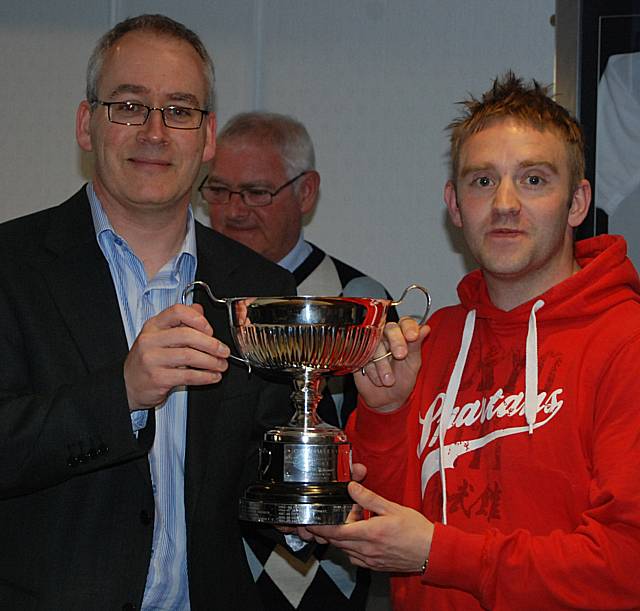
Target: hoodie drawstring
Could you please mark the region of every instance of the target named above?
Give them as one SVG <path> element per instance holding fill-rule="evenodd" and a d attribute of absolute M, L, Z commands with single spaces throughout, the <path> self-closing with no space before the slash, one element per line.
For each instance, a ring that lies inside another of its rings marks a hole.
<path fill-rule="evenodd" d="M 442 523 L 447 525 L 447 498 L 445 466 L 445 436 L 450 422 L 473 335 L 475 325 L 476 311 L 471 309 L 466 316 L 460 348 L 447 387 L 442 407 L 438 433 L 439 437 L 439 467 L 442 490 Z M 526 342 L 525 369 L 525 416 L 529 429 L 529 434 L 532 434 L 536 418 L 538 403 L 538 357 L 536 312 L 546 303 L 542 300 L 536 300 L 530 312 Z"/>
<path fill-rule="evenodd" d="M 542 300 L 537 300 L 533 306 L 530 313 L 526 343 L 525 372 L 525 413 L 526 421 L 529 427 L 529 434 L 533 434 L 533 429 L 536 419 L 538 404 L 538 360 L 537 333 L 536 312 L 546 303 Z"/>
<path fill-rule="evenodd" d="M 475 310 L 469 311 L 465 320 L 464 329 L 460 349 L 450 378 L 448 384 L 443 405 L 441 410 L 441 414 L 439 426 L 439 441 L 440 475 L 443 495 L 442 502 L 443 524 L 447 524 L 446 496 L 446 482 L 444 452 L 444 439 L 446 431 L 448 427 L 466 361 L 474 330 L 476 314 Z"/>

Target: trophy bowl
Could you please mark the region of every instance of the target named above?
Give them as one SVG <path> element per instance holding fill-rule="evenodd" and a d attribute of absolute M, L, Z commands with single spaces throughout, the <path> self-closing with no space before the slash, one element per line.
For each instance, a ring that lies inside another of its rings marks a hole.
<path fill-rule="evenodd" d="M 390 301 L 376 299 L 302 296 L 298 297 L 278 297 L 232 300 L 230 317 L 237 348 L 244 358 L 255 367 L 274 370 L 296 375 L 306 370 L 321 373 L 330 372 L 335 375 L 357 369 L 367 362 L 375 350 L 381 335 Z"/>
<path fill-rule="evenodd" d="M 289 424 L 266 431 L 260 447 L 258 478 L 245 491 L 240 501 L 240 519 L 253 522 L 292 525 L 344 523 L 354 503 L 346 492 L 351 470 L 351 448 L 344 431 L 322 421 L 316 413 L 322 395 L 321 384 L 325 375 L 343 375 L 363 368 L 368 362 L 388 357 L 390 353 L 373 358 L 381 337 L 389 307 L 399 305 L 410 290 L 420 290 L 428 302 L 420 324 L 426 320 L 431 302 L 428 291 L 417 284 L 407 287 L 398 301 L 373 298 L 302 296 L 216 298 L 206 283 L 195 281 L 184 290 L 183 299 L 196 288 L 204 289 L 211 300 L 227 307 L 231 331 L 239 356 L 230 356 L 252 368 L 285 374 L 292 379 L 294 390 L 290 396 L 296 410 Z"/>

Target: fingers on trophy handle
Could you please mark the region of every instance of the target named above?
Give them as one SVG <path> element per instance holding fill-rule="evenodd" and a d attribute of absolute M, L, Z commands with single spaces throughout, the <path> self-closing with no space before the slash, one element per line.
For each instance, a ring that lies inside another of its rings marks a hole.
<path fill-rule="evenodd" d="M 191 293 L 194 293 L 197 288 L 203 289 L 211 301 L 219 304 L 223 304 L 228 307 L 229 313 L 229 319 L 230 325 L 232 316 L 231 311 L 233 300 L 219 298 L 215 296 L 207 283 L 203 281 L 196 280 L 188 284 L 182 292 L 181 301 L 182 305 L 187 305 L 188 298 Z M 248 360 L 230 354 L 228 358 L 239 362 L 245 364 L 250 373 L 252 369 L 251 364 Z"/>
<path fill-rule="evenodd" d="M 426 299 L 426 305 L 425 310 L 418 323 L 421 327 L 426 323 L 431 307 L 431 298 L 427 289 L 421 285 L 413 284 L 405 288 L 399 300 L 391 301 L 390 305 L 396 307 L 402 303 L 409 292 L 413 290 L 417 290 L 423 293 Z M 392 355 L 392 351 L 388 351 L 383 354 L 371 359 L 370 363 L 375 363 Z M 364 376 L 365 374 L 364 366 L 361 371 Z"/>

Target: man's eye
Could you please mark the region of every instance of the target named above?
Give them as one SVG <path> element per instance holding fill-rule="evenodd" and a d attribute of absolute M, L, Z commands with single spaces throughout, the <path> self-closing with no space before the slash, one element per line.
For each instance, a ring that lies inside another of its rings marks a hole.
<path fill-rule="evenodd" d="M 534 186 L 542 185 L 544 181 L 543 178 L 537 175 L 530 175 L 525 177 L 525 183 L 529 185 Z"/>
<path fill-rule="evenodd" d="M 490 178 L 485 176 L 480 176 L 482 177 L 478 177 L 473 180 L 473 184 L 474 184 L 481 187 L 485 187 L 489 186 L 493 183 L 492 182 Z"/>
<path fill-rule="evenodd" d="M 183 119 L 190 118 L 193 114 L 191 109 L 186 107 L 176 106 L 170 106 L 165 109 L 170 115 L 177 119 Z"/>
<path fill-rule="evenodd" d="M 245 191 L 250 197 L 255 198 L 267 197 L 270 196 L 270 192 L 266 190 L 262 189 L 248 189 Z"/>
<path fill-rule="evenodd" d="M 144 107 L 140 104 L 129 102 L 123 102 L 116 105 L 116 107 L 119 112 L 135 114 L 140 112 L 144 110 Z"/>
<path fill-rule="evenodd" d="M 207 188 L 210 193 L 215 196 L 219 196 L 224 195 L 230 191 L 227 188 L 220 186 L 211 185 L 207 187 Z"/>

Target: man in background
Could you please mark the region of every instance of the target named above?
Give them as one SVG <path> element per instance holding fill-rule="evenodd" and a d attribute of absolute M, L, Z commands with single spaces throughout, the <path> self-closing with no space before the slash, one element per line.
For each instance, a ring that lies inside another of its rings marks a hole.
<path fill-rule="evenodd" d="M 208 304 L 180 305 L 184 290 L 194 278 L 209 283 L 220 296 L 288 293 L 295 289 L 290 275 L 236 242 L 227 239 L 194 221 L 190 203 L 191 188 L 202 163 L 210 160 L 215 150 L 214 75 L 212 62 L 200 39 L 183 25 L 160 15 L 142 15 L 119 23 L 99 40 L 88 64 L 86 98 L 77 109 L 76 138 L 82 150 L 93 153 L 95 170 L 91 182 L 62 204 L 0 225 L 0 413 L 2 417 L 0 440 L 0 608 L 93 611 L 260 609 L 260 604 L 243 548 L 237 515 L 239 493 L 257 472 L 257 444 L 266 428 L 289 418 L 287 385 L 270 384 L 227 363 L 231 338 L 225 311 Z"/>
<path fill-rule="evenodd" d="M 303 218 L 312 213 L 318 201 L 320 176 L 315 169 L 314 147 L 305 126 L 290 116 L 261 112 L 249 112 L 233 116 L 218 134 L 217 152 L 199 189 L 208 205 L 212 227 L 224 235 L 240 242 L 293 273 L 299 295 L 316 295 L 390 298 L 380 283 L 303 239 Z M 273 542 L 270 538 L 247 531 L 244 537 L 250 546 L 255 576 L 267 607 L 274 610 L 327 608 L 336 609 L 364 609 L 370 576 L 361 570 L 358 575 L 341 552 L 328 546 L 306 547 L 297 555 Z M 331 394 L 320 405 L 319 414 L 325 422 L 343 427 L 356 404 L 357 398 L 352 375 L 329 378 L 328 387 Z M 398 320 L 392 309 L 390 319 Z"/>

